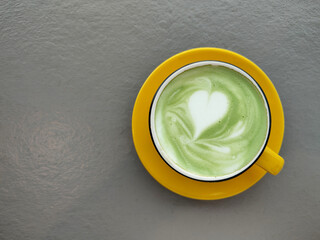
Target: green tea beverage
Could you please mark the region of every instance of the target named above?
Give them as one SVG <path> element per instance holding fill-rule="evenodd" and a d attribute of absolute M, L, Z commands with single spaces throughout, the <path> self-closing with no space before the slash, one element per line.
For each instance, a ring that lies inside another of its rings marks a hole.
<path fill-rule="evenodd" d="M 268 136 L 269 128 L 269 112 L 267 103 L 263 94 L 256 82 L 246 73 L 232 65 L 218 62 L 200 62 L 193 66 L 185 67 L 186 70 L 181 69 L 166 80 L 156 95 L 151 110 L 151 116 L 150 121 L 153 140 L 158 151 L 167 163 L 183 174 L 202 180 L 221 180 L 238 174 L 250 166 L 262 152 Z"/>

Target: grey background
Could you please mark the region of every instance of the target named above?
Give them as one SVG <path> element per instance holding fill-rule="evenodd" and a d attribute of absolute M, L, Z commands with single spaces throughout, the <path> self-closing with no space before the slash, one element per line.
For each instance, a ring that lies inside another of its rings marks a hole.
<path fill-rule="evenodd" d="M 320 160 L 319 96 L 320 88 L 320 14 L 319 1 L 233 1 L 141 1 L 78 1 L 74 0 L 48 1 L 27 1 L 1 0 L 0 5 L 0 239 L 131 239 L 239 239 L 302 239 L 315 240 L 320 239 Z M 282 173 L 275 177 L 268 175 L 252 188 L 235 197 L 217 201 L 198 201 L 181 197 L 165 189 L 146 172 L 136 155 L 131 136 L 131 115 L 136 96 L 144 81 L 156 66 L 169 57 L 183 50 L 205 46 L 226 48 L 242 54 L 257 63 L 271 78 L 279 93 L 285 110 L 286 128 L 281 154 L 287 161 Z"/>

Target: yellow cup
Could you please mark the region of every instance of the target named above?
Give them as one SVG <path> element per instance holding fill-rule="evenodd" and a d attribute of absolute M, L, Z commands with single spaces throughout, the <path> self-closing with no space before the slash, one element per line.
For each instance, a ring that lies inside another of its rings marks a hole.
<path fill-rule="evenodd" d="M 232 178 L 241 174 L 249 168 L 254 164 L 258 165 L 270 173 L 274 175 L 278 174 L 281 170 L 284 164 L 284 160 L 267 146 L 271 127 L 271 115 L 269 105 L 263 90 L 259 84 L 251 76 L 241 69 L 234 65 L 227 63 L 219 61 L 200 61 L 198 62 L 191 63 L 177 70 L 166 79 L 162 82 L 155 95 L 152 102 L 150 110 L 150 117 L 149 126 L 153 143 L 159 154 L 166 163 L 173 169 L 184 176 L 188 177 L 195 180 L 204 181 L 223 181 Z M 155 128 L 155 111 L 159 98 L 166 87 L 172 81 L 178 76 L 182 73 L 191 69 L 203 66 L 221 66 L 232 70 L 240 74 L 250 81 L 257 91 L 263 100 L 267 116 L 267 131 L 265 137 L 264 142 L 261 146 L 259 151 L 254 158 L 249 161 L 245 166 L 238 170 L 232 173 L 222 176 L 209 177 L 205 177 L 193 174 L 182 168 L 177 164 L 169 159 L 170 158 L 162 147 L 158 139 L 157 134 Z"/>

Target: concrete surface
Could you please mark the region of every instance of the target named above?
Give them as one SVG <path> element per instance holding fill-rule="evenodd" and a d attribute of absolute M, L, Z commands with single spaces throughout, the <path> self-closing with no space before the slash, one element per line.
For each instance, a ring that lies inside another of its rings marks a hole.
<path fill-rule="evenodd" d="M 320 1 L 233 1 L 178 1 L 116 1 L 110 0 L 86 1 L 82 0 L 32 1 L 1 0 L 0 7 L 0 239 L 50 239 L 106 239 L 110 240 L 179 239 L 228 239 L 246 240 L 251 239 L 320 240 L 320 158 L 319 95 L 320 89 Z M 183 198 L 163 188 L 144 170 L 135 152 L 131 137 L 131 114 L 136 95 L 150 72 L 165 59 L 183 50 L 203 46 L 226 48 L 243 54 L 258 64 L 269 76 L 278 90 L 284 106 L 286 121 L 286 130 L 281 154 L 286 160 L 285 168 L 279 176 L 267 176 L 255 186 L 242 194 L 229 199 L 217 201 L 199 201 Z"/>

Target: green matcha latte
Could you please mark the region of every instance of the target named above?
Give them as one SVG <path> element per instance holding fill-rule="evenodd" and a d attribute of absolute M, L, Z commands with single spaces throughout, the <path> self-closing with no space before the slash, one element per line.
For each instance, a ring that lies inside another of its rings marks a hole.
<path fill-rule="evenodd" d="M 151 110 L 151 116 L 150 121 L 153 140 L 159 152 L 167 163 L 183 174 L 202 180 L 217 180 L 231 177 L 241 172 L 251 165 L 263 150 L 269 131 L 269 114 L 266 101 L 261 91 L 252 78 L 241 70 L 228 64 L 210 61 L 211 62 L 201 62 L 185 67 L 168 78 L 160 88 L 155 97 Z"/>

